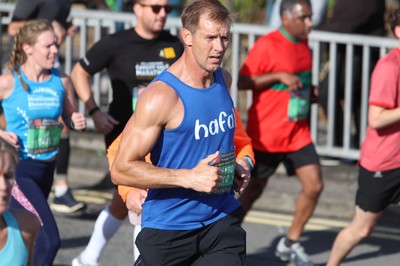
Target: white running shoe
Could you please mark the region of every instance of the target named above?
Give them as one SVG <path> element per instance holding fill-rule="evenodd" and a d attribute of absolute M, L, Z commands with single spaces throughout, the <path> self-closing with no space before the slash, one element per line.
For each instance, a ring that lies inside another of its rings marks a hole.
<path fill-rule="evenodd" d="M 309 256 L 305 253 L 304 248 L 304 247 L 299 244 L 301 243 L 294 243 L 291 247 L 292 252 L 291 253 L 290 258 L 292 263 L 296 266 L 314 266 L 314 265 Z"/>
<path fill-rule="evenodd" d="M 279 241 L 275 251 L 275 255 L 281 259 L 279 260 L 285 261 L 289 261 L 290 259 L 291 252 L 291 248 L 286 246 L 284 242 L 285 242 L 285 237 L 282 237 Z"/>
<path fill-rule="evenodd" d="M 291 247 L 287 247 L 285 244 L 285 237 L 282 237 L 279 242 L 276 248 L 275 255 L 281 259 L 283 261 L 289 261 L 289 260 L 296 266 L 312 266 L 314 265 L 311 260 L 309 256 L 305 253 L 304 248 L 301 244 L 297 242 L 292 245 Z"/>
<path fill-rule="evenodd" d="M 73 259 L 71 265 L 74 266 L 99 266 L 99 264 L 90 264 L 83 261 L 81 255 L 82 257 L 82 253 L 81 252 L 78 256 Z"/>

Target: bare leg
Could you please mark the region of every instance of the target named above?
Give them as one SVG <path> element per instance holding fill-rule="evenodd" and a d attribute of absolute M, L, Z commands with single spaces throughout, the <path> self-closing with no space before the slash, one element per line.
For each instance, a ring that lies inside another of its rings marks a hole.
<path fill-rule="evenodd" d="M 312 215 L 314 211 L 320 195 L 323 189 L 323 183 L 321 178 L 320 169 L 319 165 L 307 165 L 296 169 L 296 173 L 300 181 L 302 186 L 302 190 L 298 196 L 296 203 L 296 207 L 292 223 L 288 231 L 287 236 L 290 239 L 296 241 L 300 238 L 305 226 L 309 219 Z"/>
<path fill-rule="evenodd" d="M 326 266 L 334 266 L 339 265 L 344 259 L 359 242 L 363 239 L 371 234 L 374 227 L 376 223 L 382 212 L 377 213 L 367 212 L 356 206 L 355 214 L 351 223 L 347 227 L 340 231 L 335 240 L 332 249 L 329 260 Z"/>
<path fill-rule="evenodd" d="M 110 204 L 108 208 L 109 208 L 110 213 L 116 218 L 120 220 L 124 220 L 127 216 L 128 214 L 128 210 L 120 195 L 119 195 L 117 190 L 115 190 Z"/>

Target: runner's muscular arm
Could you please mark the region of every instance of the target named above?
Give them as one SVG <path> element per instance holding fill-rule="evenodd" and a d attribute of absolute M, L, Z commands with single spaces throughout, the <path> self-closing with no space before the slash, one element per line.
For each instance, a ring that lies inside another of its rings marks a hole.
<path fill-rule="evenodd" d="M 234 142 L 236 149 L 235 151 L 238 158 L 238 163 L 242 166 L 249 176 L 251 166 L 247 160 L 242 158 L 248 156 L 251 160 L 253 165 L 255 164 L 254 155 L 250 139 L 245 131 L 240 115 L 237 109 L 235 107 L 236 121 L 236 125 L 237 125 L 235 133 Z M 141 208 L 141 203 L 143 202 L 143 198 L 147 194 L 146 190 L 136 188 L 129 186 L 118 185 L 118 192 L 126 204 L 128 209 L 132 210 L 140 214 Z M 108 157 L 110 170 L 114 160 L 116 152 L 120 143 L 120 134 L 113 142 L 108 149 L 107 156 Z M 222 70 L 224 80 L 228 88 L 230 87 L 232 82 L 232 78 L 229 72 Z M 240 180 L 237 185 L 238 191 L 243 190 Z M 145 161 L 150 162 L 149 156 L 147 156 Z"/>
<path fill-rule="evenodd" d="M 157 188 L 182 187 L 197 190 L 195 191 L 210 193 L 214 190 L 222 180 L 221 174 L 217 167 L 211 166 L 207 164 L 218 156 L 217 152 L 200 161 L 198 165 L 192 169 L 170 169 L 157 167 L 145 162 L 144 158 L 152 149 L 164 129 L 175 128 L 181 123 L 183 116 L 183 107 L 179 98 L 173 90 L 165 84 L 159 81 L 150 84 L 141 94 L 138 99 L 137 108 L 134 114 L 128 122 L 122 134 L 121 142 L 111 172 L 111 176 L 114 184 L 130 186 L 141 188 Z"/>
<path fill-rule="evenodd" d="M 126 204 L 127 209 L 133 211 L 136 213 L 141 213 L 142 209 L 142 204 L 147 196 L 147 189 L 141 189 L 133 187 L 118 185 L 118 192 L 121 197 Z M 121 134 L 111 143 L 107 150 L 107 156 L 109 164 L 109 168 L 110 172 L 113 164 L 116 153 L 120 144 Z M 146 162 L 151 163 L 150 159 L 148 154 L 146 157 Z"/>

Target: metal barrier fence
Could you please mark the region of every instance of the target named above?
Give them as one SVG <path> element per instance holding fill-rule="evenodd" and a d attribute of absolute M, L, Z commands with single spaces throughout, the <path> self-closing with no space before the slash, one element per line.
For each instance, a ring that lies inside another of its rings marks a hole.
<path fill-rule="evenodd" d="M 309 43 L 312 50 L 313 58 L 312 80 L 313 84 L 318 86 L 322 75 L 328 74 L 328 90 L 327 117 L 318 105 L 313 104 L 310 115 L 312 136 L 320 155 L 351 159 L 359 159 L 359 146 L 364 136 L 367 123 L 368 99 L 370 72 L 372 67 L 371 56 L 373 49 L 378 49 L 380 57 L 399 44 L 395 39 L 314 31 L 309 35 Z M 88 48 L 103 36 L 116 31 L 118 25 L 128 29 L 135 25 L 135 16 L 130 13 L 118 13 L 80 9 L 73 8 L 70 16 L 74 25 L 78 26 L 78 32 L 73 36 L 67 38 L 65 43 L 59 52 L 65 59 L 63 66 L 66 73 L 70 73 L 74 63 L 85 54 Z M 272 30 L 265 26 L 234 23 L 232 29 L 231 45 L 225 56 L 224 67 L 231 71 L 233 78 L 231 93 L 232 97 L 244 120 L 247 118 L 247 109 L 251 103 L 251 91 L 238 91 L 236 84 L 238 79 L 238 72 L 245 56 L 258 37 Z M 111 98 L 111 90 L 106 71 L 95 75 L 92 80 L 95 99 L 100 105 L 105 110 Z M 343 137 L 343 142 L 338 145 L 335 141 L 335 128 L 339 126 L 334 122 L 338 115 L 335 104 L 339 99 L 336 93 L 341 87 L 335 79 L 337 72 L 344 70 L 343 97 L 340 103 L 344 110 L 342 130 L 338 133 Z M 10 22 L 14 4 L 0 4 L 1 26 L 6 25 Z M 168 18 L 166 28 L 177 34 L 181 25 L 179 18 Z M 361 72 L 355 72 L 353 63 L 356 49 L 361 51 L 362 64 Z M 360 114 L 355 117 L 352 113 L 354 97 L 360 97 Z M 7 36 L 3 32 L 1 46 L 2 57 L 6 56 L 9 51 L 8 42 L 4 40 Z M 353 90 L 353 82 L 355 78 L 361 79 L 361 94 L 354 95 Z M 338 59 L 338 46 L 347 51 L 343 62 Z M 354 132 L 359 127 L 359 135 L 358 139 L 353 139 Z M 81 101 L 79 107 L 80 111 L 86 111 Z M 93 122 L 89 119 L 89 126 L 93 127 Z"/>

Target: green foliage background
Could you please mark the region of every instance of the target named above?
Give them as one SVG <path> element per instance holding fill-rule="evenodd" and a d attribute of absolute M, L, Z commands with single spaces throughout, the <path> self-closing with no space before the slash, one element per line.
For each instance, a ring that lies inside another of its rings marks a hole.
<path fill-rule="evenodd" d="M 221 2 L 236 14 L 236 21 L 244 23 L 263 23 L 264 21 L 265 8 L 267 0 L 221 0 Z"/>

